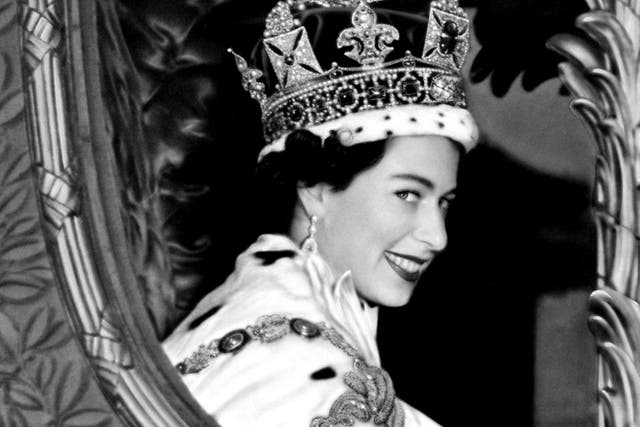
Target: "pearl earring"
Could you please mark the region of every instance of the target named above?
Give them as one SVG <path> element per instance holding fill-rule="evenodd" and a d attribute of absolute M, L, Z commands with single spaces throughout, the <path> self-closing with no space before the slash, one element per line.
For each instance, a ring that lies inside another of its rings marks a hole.
<path fill-rule="evenodd" d="M 317 243 L 315 239 L 315 235 L 317 230 L 316 225 L 318 218 L 316 215 L 312 215 L 309 217 L 310 223 L 308 230 L 308 235 L 302 243 L 301 248 L 304 251 L 311 254 L 317 252 L 318 247 Z"/>

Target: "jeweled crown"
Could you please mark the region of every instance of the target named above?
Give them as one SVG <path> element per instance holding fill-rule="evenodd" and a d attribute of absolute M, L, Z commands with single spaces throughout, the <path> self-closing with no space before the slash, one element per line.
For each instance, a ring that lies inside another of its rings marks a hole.
<path fill-rule="evenodd" d="M 242 75 L 242 85 L 261 106 L 264 131 L 267 142 L 272 142 L 295 129 L 321 124 L 355 112 L 408 104 L 447 104 L 458 107 L 466 107 L 466 102 L 461 86 L 460 71 L 469 48 L 469 19 L 456 0 L 439 0 L 431 2 L 421 57 L 408 50 L 403 57 L 385 62 L 386 58 L 394 49 L 393 44 L 401 37 L 398 29 L 391 25 L 378 23 L 378 16 L 370 5 L 376 0 L 289 0 L 278 2 L 267 16 L 264 34 L 263 45 L 279 84 L 275 85 L 275 90 L 268 94 L 265 84 L 259 80 L 265 75 L 260 69 L 250 67 L 245 59 L 230 50 Z M 351 26 L 341 31 L 336 42 L 338 48 L 348 48 L 343 54 L 361 65 L 353 67 L 342 66 L 333 61 L 329 69 L 323 69 L 316 56 L 305 27 L 295 18 L 295 14 L 312 6 L 327 8 L 352 8 Z"/>

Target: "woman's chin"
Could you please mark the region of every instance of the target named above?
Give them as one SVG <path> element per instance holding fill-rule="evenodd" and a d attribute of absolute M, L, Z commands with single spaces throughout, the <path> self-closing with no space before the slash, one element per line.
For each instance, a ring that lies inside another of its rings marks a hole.
<path fill-rule="evenodd" d="M 391 307 L 401 307 L 407 304 L 410 300 L 413 294 L 415 287 L 415 283 L 406 283 L 394 286 L 394 289 L 377 295 L 373 295 L 370 299 L 365 297 L 369 305 Z"/>
<path fill-rule="evenodd" d="M 404 296 L 400 296 L 396 298 L 390 299 L 392 298 L 386 298 L 386 302 L 381 304 L 387 307 L 401 307 L 406 305 L 410 301 L 411 295 L 411 294 Z"/>
<path fill-rule="evenodd" d="M 387 266 L 386 269 L 375 271 L 375 274 L 371 274 L 360 276 L 358 272 L 354 272 L 353 278 L 357 293 L 365 301 L 371 306 L 400 307 L 406 305 L 410 300 L 416 288 L 419 278 L 412 280 L 408 280 L 400 276 Z M 359 286 L 364 283 L 368 286 Z"/>

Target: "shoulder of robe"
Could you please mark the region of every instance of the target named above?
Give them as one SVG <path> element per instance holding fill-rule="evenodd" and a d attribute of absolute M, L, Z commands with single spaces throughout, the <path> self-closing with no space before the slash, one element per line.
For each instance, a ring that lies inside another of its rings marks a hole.
<path fill-rule="evenodd" d="M 325 419 L 340 412 L 340 405 L 345 405 L 345 395 L 353 397 L 353 388 L 346 384 L 346 377 L 354 373 L 354 359 L 322 337 L 308 338 L 291 333 L 271 342 L 250 341 L 238 351 L 218 356 L 200 372 L 184 375 L 183 380 L 204 409 L 216 417 L 223 426 L 263 425 L 268 426 L 309 426 L 314 419 Z M 309 281 L 302 256 L 293 242 L 281 236 L 266 236 L 257 242 L 238 258 L 235 271 L 220 288 L 209 294 L 163 344 L 174 365 L 193 354 L 201 346 L 220 339 L 233 330 L 245 329 L 256 321 L 256 314 L 286 313 L 288 317 L 302 317 L 316 322 L 325 321 L 310 295 Z M 406 405 L 406 426 L 436 426 L 427 417 Z"/>
<path fill-rule="evenodd" d="M 164 342 L 170 343 L 196 329 L 209 319 L 218 313 L 222 317 L 238 313 L 243 316 L 247 313 L 273 313 L 307 300 L 307 304 L 313 304 L 309 279 L 303 255 L 293 242 L 284 236 L 274 235 L 264 235 L 237 258 L 235 271 L 221 285 L 205 296 Z M 233 322 L 228 321 L 218 326 L 229 328 Z M 238 316 L 232 315 L 230 320 Z"/>
<path fill-rule="evenodd" d="M 184 375 L 183 380 L 205 410 L 215 416 L 222 425 L 229 426 L 259 425 L 280 426 L 294 426 L 309 425 L 313 427 L 348 425 L 374 425 L 360 422 L 366 420 L 377 425 L 381 419 L 389 426 L 419 426 L 432 427 L 437 425 L 422 414 L 396 398 L 390 376 L 380 368 L 369 366 L 337 338 L 328 334 L 314 334 L 310 337 L 291 332 L 280 336 L 269 342 L 255 339 L 248 340 L 233 353 L 220 354 L 198 373 Z M 339 420 L 350 420 L 344 425 Z M 224 337 L 220 342 L 224 348 Z M 364 408 L 358 414 L 357 408 Z"/>
<path fill-rule="evenodd" d="M 270 426 L 300 426 L 309 425 L 314 417 L 328 414 L 332 405 L 348 388 L 344 382 L 344 375 L 353 369 L 353 359 L 321 337 L 307 338 L 292 333 L 272 342 L 251 341 L 235 353 L 218 355 L 210 365 L 198 373 L 184 375 L 183 380 L 205 410 L 215 416 L 223 426 L 261 425 Z"/>

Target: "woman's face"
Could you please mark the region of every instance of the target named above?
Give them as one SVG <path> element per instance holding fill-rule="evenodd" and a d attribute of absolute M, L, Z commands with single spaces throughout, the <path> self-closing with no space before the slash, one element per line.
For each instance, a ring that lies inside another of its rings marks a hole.
<path fill-rule="evenodd" d="M 447 209 L 454 197 L 460 150 L 449 140 L 440 136 L 411 136 L 394 138 L 388 142 L 384 156 L 377 165 L 359 174 L 344 191 L 325 191 L 322 201 L 323 211 L 318 224 L 317 238 L 319 250 L 337 275 L 351 269 L 358 294 L 369 302 L 386 306 L 401 306 L 408 302 L 420 277 L 436 255 L 446 247 L 447 239 L 444 221 Z"/>

